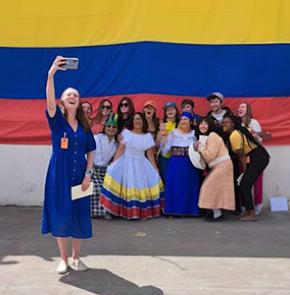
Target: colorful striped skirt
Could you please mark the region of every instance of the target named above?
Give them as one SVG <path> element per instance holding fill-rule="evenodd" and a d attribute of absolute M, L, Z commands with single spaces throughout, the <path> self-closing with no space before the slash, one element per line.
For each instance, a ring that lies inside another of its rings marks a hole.
<path fill-rule="evenodd" d="M 108 166 L 100 196 L 100 202 L 104 208 L 112 214 L 127 219 L 148 219 L 160 216 L 161 207 L 161 202 L 163 191 L 163 184 L 159 175 L 145 156 L 135 157 L 130 157 L 126 155 L 122 155 L 117 161 Z"/>

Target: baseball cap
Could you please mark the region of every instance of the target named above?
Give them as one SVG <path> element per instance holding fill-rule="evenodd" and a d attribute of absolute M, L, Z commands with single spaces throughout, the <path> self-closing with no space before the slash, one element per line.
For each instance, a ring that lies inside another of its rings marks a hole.
<path fill-rule="evenodd" d="M 208 102 L 209 101 L 212 99 L 217 98 L 222 102 L 224 101 L 224 97 L 222 93 L 218 92 L 214 92 L 210 94 L 207 98 Z"/>
<path fill-rule="evenodd" d="M 144 108 L 147 106 L 152 106 L 156 111 L 157 108 L 156 103 L 154 101 L 150 100 L 148 101 L 146 101 L 143 107 Z"/>
<path fill-rule="evenodd" d="M 166 102 L 164 105 L 164 109 L 168 108 L 169 107 L 175 107 L 176 109 L 177 105 L 175 102 Z"/>

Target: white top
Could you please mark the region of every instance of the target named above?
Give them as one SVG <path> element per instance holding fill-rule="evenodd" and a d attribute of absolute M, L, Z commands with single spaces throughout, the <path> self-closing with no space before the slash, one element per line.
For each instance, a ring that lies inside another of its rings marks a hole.
<path fill-rule="evenodd" d="M 223 118 L 224 114 L 225 116 L 226 110 L 222 110 L 220 113 L 216 113 L 212 112 L 211 115 L 220 123 L 222 122 Z"/>
<path fill-rule="evenodd" d="M 262 130 L 260 123 L 255 119 L 252 118 L 250 121 L 249 126 L 247 126 L 253 130 L 253 131 L 257 132 L 261 132 Z"/>
<path fill-rule="evenodd" d="M 124 129 L 121 134 L 122 134 L 123 140 L 122 138 L 122 143 L 125 144 L 125 153 L 124 151 L 125 156 L 132 157 L 137 157 L 135 158 L 143 157 L 145 156 L 144 152 L 155 145 L 155 143 L 153 137 L 150 133 L 142 134 L 138 134 L 131 131 L 127 129 Z"/>
<path fill-rule="evenodd" d="M 117 149 L 117 143 L 115 139 L 110 140 L 109 142 L 109 138 L 106 134 L 102 133 L 97 133 L 94 137 L 96 144 L 96 148 L 94 156 L 94 164 L 97 166 L 101 166 L 105 167 L 109 164 L 115 153 Z"/>
<path fill-rule="evenodd" d="M 260 124 L 257 120 L 252 118 L 249 123 L 248 128 L 252 130 L 257 133 L 262 132 L 262 129 Z M 262 142 L 262 138 L 258 136 L 257 137 L 258 141 L 261 142 Z"/>
<path fill-rule="evenodd" d="M 194 142 L 196 142 L 195 132 L 193 129 L 191 132 L 187 133 L 183 133 L 178 129 L 174 129 L 168 136 L 167 141 L 161 144 L 161 151 L 163 155 L 167 153 L 171 150 L 171 147 L 188 147 Z"/>

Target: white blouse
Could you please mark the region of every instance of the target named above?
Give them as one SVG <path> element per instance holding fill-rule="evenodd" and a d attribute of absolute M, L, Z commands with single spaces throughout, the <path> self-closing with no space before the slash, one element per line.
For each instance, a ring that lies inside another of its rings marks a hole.
<path fill-rule="evenodd" d="M 172 147 L 189 147 L 192 143 L 196 142 L 195 132 L 193 129 L 191 132 L 187 133 L 183 133 L 178 129 L 174 129 L 168 136 L 166 142 L 161 143 L 161 151 L 162 155 L 164 155 L 170 151 Z"/>
<path fill-rule="evenodd" d="M 94 137 L 96 144 L 96 148 L 94 158 L 94 164 L 97 166 L 101 166 L 105 167 L 109 164 L 115 153 L 118 145 L 115 139 L 112 139 L 110 142 L 107 135 L 103 133 L 99 133 L 94 136 Z"/>
<path fill-rule="evenodd" d="M 248 128 L 252 130 L 257 133 L 262 132 L 262 129 L 260 123 L 255 119 L 251 118 L 251 119 L 249 123 Z M 258 136 L 257 137 L 258 141 L 261 142 L 262 142 L 262 138 Z"/>
<path fill-rule="evenodd" d="M 142 134 L 138 134 L 126 129 L 125 128 L 122 132 L 122 138 L 123 136 L 122 143 L 126 145 L 125 150 L 125 155 L 129 157 L 143 157 L 145 156 L 144 152 L 155 145 L 153 138 L 151 133 Z"/>
<path fill-rule="evenodd" d="M 252 129 L 253 131 L 257 132 L 261 132 L 262 130 L 260 123 L 255 119 L 252 118 L 249 123 L 248 127 Z"/>

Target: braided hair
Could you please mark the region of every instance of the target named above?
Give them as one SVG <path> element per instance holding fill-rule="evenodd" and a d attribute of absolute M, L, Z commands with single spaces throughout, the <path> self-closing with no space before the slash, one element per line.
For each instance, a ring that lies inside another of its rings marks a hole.
<path fill-rule="evenodd" d="M 261 148 L 266 151 L 264 147 L 257 141 L 251 133 L 246 127 L 242 126 L 240 118 L 231 113 L 227 113 L 229 114 L 225 114 L 224 119 L 227 118 L 231 120 L 233 122 L 234 126 L 234 130 L 237 130 L 242 136 L 243 142 L 245 137 L 249 146 L 252 147 L 253 145 L 253 144 Z"/>

